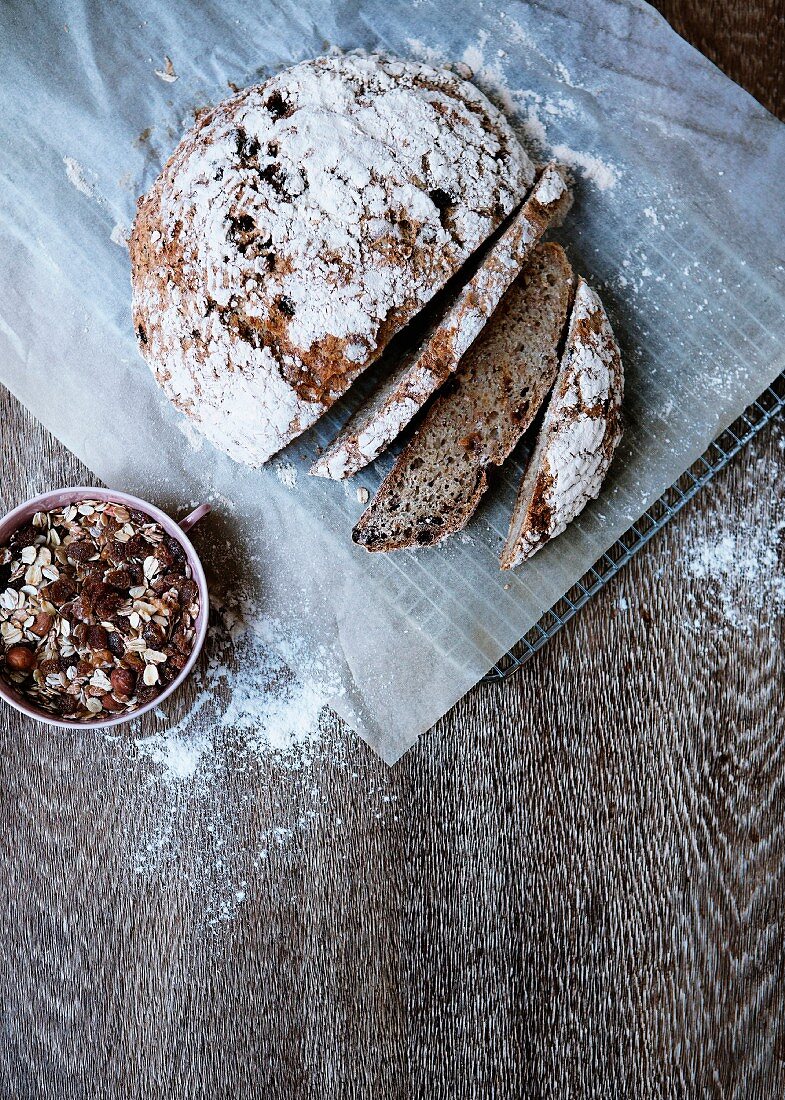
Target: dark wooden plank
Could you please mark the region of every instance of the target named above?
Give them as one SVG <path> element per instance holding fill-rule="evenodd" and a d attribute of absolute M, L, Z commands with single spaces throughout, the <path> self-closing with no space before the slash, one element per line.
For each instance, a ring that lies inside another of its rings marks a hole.
<path fill-rule="evenodd" d="M 203 788 L 170 789 L 155 780 L 155 768 L 135 755 L 131 738 L 154 731 L 155 720 L 118 740 L 68 736 L 0 711 L 0 941 L 0 1095 L 16 1098 L 149 1097 L 498 1097 L 773 1097 L 783 1094 L 783 620 L 776 583 L 767 579 L 732 594 L 741 631 L 716 612 L 716 591 L 685 568 L 694 544 L 753 525 L 768 531 L 783 516 L 783 436 L 775 424 L 510 685 L 473 690 L 395 769 L 388 769 L 334 721 L 313 763 L 294 770 L 238 754 L 229 732 L 216 755 L 217 775 Z M 77 483 L 90 475 L 6 394 L 0 390 L 0 503 L 5 507 L 57 483 Z M 773 4 L 669 5 L 674 20 L 702 12 L 720 61 L 732 73 L 737 45 L 724 30 L 750 10 L 757 37 L 741 50 L 758 96 L 784 41 Z M 247 895 L 232 920 L 209 924 L 244 875 Z M 162 837 L 168 839 L 138 872 L 139 845 Z M 275 827 L 293 828 L 282 844 L 267 835 Z"/>
<path fill-rule="evenodd" d="M 654 0 L 654 5 L 680 34 L 707 56 L 734 80 L 745 88 L 779 118 L 785 118 L 785 4 L 778 0 Z"/>

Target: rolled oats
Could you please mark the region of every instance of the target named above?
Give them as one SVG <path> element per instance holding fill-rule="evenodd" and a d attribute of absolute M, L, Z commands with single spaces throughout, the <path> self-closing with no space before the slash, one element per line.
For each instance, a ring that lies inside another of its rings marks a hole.
<path fill-rule="evenodd" d="M 34 705 L 54 715 L 85 722 L 133 710 L 155 698 L 184 668 L 193 646 L 200 598 L 182 545 L 145 514 L 111 502 L 88 500 L 49 512 L 38 512 L 0 548 L 0 674 Z"/>

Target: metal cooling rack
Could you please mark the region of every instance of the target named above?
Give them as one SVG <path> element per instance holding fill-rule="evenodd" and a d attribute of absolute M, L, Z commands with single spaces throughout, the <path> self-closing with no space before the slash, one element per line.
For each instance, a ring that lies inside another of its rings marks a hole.
<path fill-rule="evenodd" d="M 485 676 L 483 682 L 504 682 L 516 673 L 660 530 L 767 424 L 785 410 L 785 371 L 745 411 L 741 416 L 712 443 L 708 449 L 628 530 L 561 599 L 548 610 L 515 647 L 502 657 Z"/>

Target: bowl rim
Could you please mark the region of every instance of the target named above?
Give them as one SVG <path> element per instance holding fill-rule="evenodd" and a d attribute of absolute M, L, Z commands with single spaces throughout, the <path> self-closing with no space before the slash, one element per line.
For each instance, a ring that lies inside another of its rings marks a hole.
<path fill-rule="evenodd" d="M 26 500 L 0 518 L 0 545 L 38 511 L 45 511 L 90 499 L 94 499 L 126 505 L 144 513 L 162 526 L 166 533 L 176 538 L 185 550 L 188 562 L 199 589 L 200 607 L 194 643 L 187 662 L 176 678 L 158 695 L 147 703 L 123 714 L 104 719 L 71 721 L 56 717 L 31 703 L 0 675 L 0 697 L 11 706 L 28 717 L 54 727 L 71 730 L 85 730 L 106 729 L 131 722 L 157 707 L 177 690 L 191 673 L 203 647 L 207 632 L 209 616 L 209 593 L 206 578 L 200 557 L 186 533 L 210 511 L 210 505 L 200 505 L 180 521 L 175 520 L 156 506 L 137 496 L 120 491 L 97 486 L 74 486 L 51 490 Z"/>

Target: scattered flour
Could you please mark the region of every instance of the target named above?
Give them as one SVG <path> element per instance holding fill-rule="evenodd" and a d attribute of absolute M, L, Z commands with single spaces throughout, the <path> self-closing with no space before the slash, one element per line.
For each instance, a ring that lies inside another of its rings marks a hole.
<path fill-rule="evenodd" d="M 280 482 L 286 487 L 292 489 L 296 487 L 298 479 L 297 469 L 291 461 L 285 460 L 279 460 L 274 465 L 274 471 Z"/>
<path fill-rule="evenodd" d="M 88 171 L 83 168 L 75 158 L 68 156 L 64 156 L 63 159 L 68 180 L 79 192 L 91 198 L 96 198 L 95 184 L 88 177 Z"/>
<path fill-rule="evenodd" d="M 177 417 L 175 421 L 176 425 L 185 437 L 191 449 L 197 452 L 203 449 L 205 438 L 191 420 L 183 417 Z"/>
<path fill-rule="evenodd" d="M 528 139 L 546 155 L 555 157 L 565 164 L 579 171 L 582 177 L 602 191 L 614 189 L 622 173 L 619 167 L 588 152 L 574 149 L 564 144 L 551 142 L 548 137 L 547 123 L 555 119 L 578 116 L 579 108 L 572 96 L 545 97 L 534 91 L 511 90 L 503 65 L 504 52 L 497 52 L 489 62 L 486 57 L 487 32 L 481 31 L 475 42 L 468 45 L 463 52 L 460 66 L 450 66 L 468 78 L 476 76 L 478 85 L 492 94 L 507 113 L 517 119 Z M 407 44 L 414 55 L 432 64 L 450 65 L 448 58 L 438 50 L 428 46 L 418 39 L 409 38 Z M 566 88 L 579 88 L 564 65 L 556 62 L 553 71 Z M 513 36 L 531 48 L 535 48 L 518 24 L 506 17 L 508 29 L 517 31 Z"/>
<path fill-rule="evenodd" d="M 726 623 L 736 630 L 750 635 L 757 625 L 785 612 L 785 578 L 780 563 L 781 545 L 785 521 L 771 525 L 741 521 L 735 524 L 732 531 L 717 532 L 696 538 L 689 544 L 684 566 L 687 574 L 706 587 L 706 598 L 700 602 L 716 605 Z M 702 629 L 706 622 L 706 611 L 700 608 L 691 624 L 694 629 Z"/>
<path fill-rule="evenodd" d="M 130 232 L 130 228 L 125 224 L 121 223 L 116 223 L 113 227 L 110 234 L 110 240 L 114 243 L 123 248 L 127 249 Z"/>
<path fill-rule="evenodd" d="M 595 156 L 574 150 L 565 145 L 559 144 L 552 147 L 553 154 L 559 159 L 571 167 L 578 169 L 583 177 L 592 182 L 602 191 L 614 189 L 621 173 L 617 167 L 601 160 Z"/>
<path fill-rule="evenodd" d="M 281 624 L 266 622 L 253 601 L 240 599 L 233 607 L 224 607 L 208 635 L 205 657 L 186 688 L 156 710 L 161 731 L 126 742 L 126 735 L 110 736 L 106 740 L 127 744 L 141 802 L 128 831 L 129 854 L 136 873 L 188 891 L 206 929 L 222 927 L 238 915 L 244 903 L 265 887 L 265 868 L 272 859 L 292 860 L 311 832 L 340 829 L 343 820 L 333 811 L 321 777 L 339 770 L 345 783 L 356 784 L 360 810 L 380 826 L 396 818 L 395 796 L 388 793 L 385 766 L 366 756 L 353 735 L 342 738 L 326 704 L 338 691 L 318 658 L 310 660 L 304 678 L 295 676 L 258 636 L 265 628 L 279 636 Z M 301 653 L 304 644 L 291 638 L 292 658 Z M 192 692 L 182 714 L 182 695 Z M 281 872 L 268 872 L 276 882 Z"/>
<path fill-rule="evenodd" d="M 193 779 L 205 753 L 209 751 L 210 743 L 204 736 L 195 736 L 190 739 L 172 731 L 164 736 L 154 736 L 136 740 L 136 745 L 141 755 L 145 756 L 161 767 L 163 775 L 173 782 Z"/>

